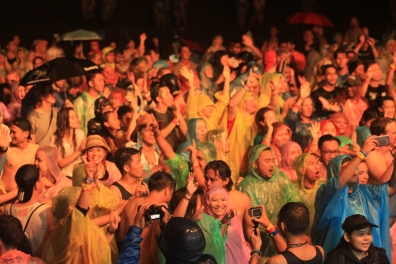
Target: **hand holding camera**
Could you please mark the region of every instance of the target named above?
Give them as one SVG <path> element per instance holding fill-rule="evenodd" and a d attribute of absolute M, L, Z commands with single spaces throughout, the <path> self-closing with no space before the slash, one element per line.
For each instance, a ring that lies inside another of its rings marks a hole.
<path fill-rule="evenodd" d="M 252 221 L 255 223 L 260 224 L 264 227 L 267 228 L 270 224 L 271 226 L 271 222 L 268 217 L 266 213 L 265 209 L 263 205 L 259 205 L 256 207 L 250 208 L 248 212 L 251 217 L 252 217 Z"/>

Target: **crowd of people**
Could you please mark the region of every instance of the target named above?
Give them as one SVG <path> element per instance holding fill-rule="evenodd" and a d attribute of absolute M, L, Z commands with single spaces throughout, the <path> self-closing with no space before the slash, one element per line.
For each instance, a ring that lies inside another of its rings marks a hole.
<path fill-rule="evenodd" d="M 226 48 L 220 35 L 214 36 L 213 43 L 202 56 L 196 56 L 188 45 L 178 42 L 173 45 L 175 56 L 167 56 L 157 36 L 149 46 L 146 42 L 147 36 L 143 32 L 138 48 L 132 39 L 123 46 L 114 41 L 104 48 L 97 40 L 90 42 L 90 50 L 85 54 L 78 42 L 73 52 L 75 58 L 88 60 L 101 67 L 85 75 L 51 82 L 39 81 L 28 85 L 21 81 L 25 74 L 64 54 L 56 43 L 48 49 L 46 40 L 36 40 L 31 51 L 21 47 L 19 37 L 14 35 L 0 55 L 0 169 L 0 263 L 220 263 L 396 263 L 396 166 L 394 162 L 396 138 L 395 101 L 396 40 L 390 39 L 382 46 L 369 36 L 368 28 L 360 27 L 357 18 L 352 18 L 349 30 L 331 43 L 323 35 L 323 27 L 316 26 L 305 31 L 301 43 L 277 37 L 277 28 L 271 29 L 271 36 L 260 49 L 249 32 Z"/>

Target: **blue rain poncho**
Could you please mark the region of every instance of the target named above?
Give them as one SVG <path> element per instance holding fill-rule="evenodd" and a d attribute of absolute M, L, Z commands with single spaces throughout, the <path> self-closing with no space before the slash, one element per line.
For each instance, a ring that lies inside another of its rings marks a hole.
<path fill-rule="evenodd" d="M 352 214 L 360 214 L 365 216 L 369 222 L 376 224 L 379 228 L 372 228 L 373 244 L 377 247 L 383 247 L 387 252 L 388 258 L 391 259 L 390 246 L 390 232 L 388 206 L 388 183 L 376 185 L 361 185 L 357 182 L 353 189 L 353 193 L 348 194 L 348 186 L 346 185 L 341 189 L 340 185 L 339 174 L 342 162 L 346 158 L 352 158 L 347 155 L 341 155 L 332 159 L 328 166 L 328 179 L 326 183 L 321 186 L 317 192 L 315 203 L 315 215 L 311 235 L 313 243 L 322 246 L 326 253 L 335 248 L 339 242 L 344 232 L 341 227 L 345 219 Z"/>
<path fill-rule="evenodd" d="M 287 175 L 280 171 L 276 165 L 272 175 L 271 179 L 264 179 L 255 172 L 253 165 L 258 158 L 261 152 L 265 150 L 271 150 L 275 159 L 275 155 L 270 147 L 263 145 L 257 145 L 251 149 L 248 156 L 249 170 L 249 175 L 238 185 L 237 189 L 242 192 L 247 194 L 250 198 L 252 202 L 252 206 L 255 207 L 260 204 L 265 206 L 266 212 L 272 224 L 277 223 L 277 216 L 280 209 L 288 202 L 296 202 L 300 201 L 298 193 Z M 263 257 L 266 258 L 276 255 L 277 253 L 273 244 L 265 229 L 261 227 L 260 229 L 262 242 L 261 252 L 263 253 Z"/>

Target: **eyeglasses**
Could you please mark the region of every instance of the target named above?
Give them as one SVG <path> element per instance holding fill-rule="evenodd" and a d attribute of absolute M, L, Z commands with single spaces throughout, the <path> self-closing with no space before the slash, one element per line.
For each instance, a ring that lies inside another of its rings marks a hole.
<path fill-rule="evenodd" d="M 321 153 L 323 153 L 325 155 L 338 155 L 340 154 L 340 150 L 333 150 L 335 151 L 328 150 L 324 150 L 322 151 L 321 149 Z"/>

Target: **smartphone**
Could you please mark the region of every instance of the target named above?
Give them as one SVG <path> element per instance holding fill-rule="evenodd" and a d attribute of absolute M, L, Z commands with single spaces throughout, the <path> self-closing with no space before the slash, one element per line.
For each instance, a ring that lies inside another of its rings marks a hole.
<path fill-rule="evenodd" d="M 383 146 L 387 146 L 390 145 L 390 140 L 388 135 L 383 135 L 385 136 L 379 136 L 375 138 L 377 140 L 378 144 L 377 146 L 379 147 Z"/>
<path fill-rule="evenodd" d="M 262 216 L 262 208 L 260 207 L 252 207 L 254 208 L 250 208 L 248 212 L 249 216 L 259 218 Z"/>

